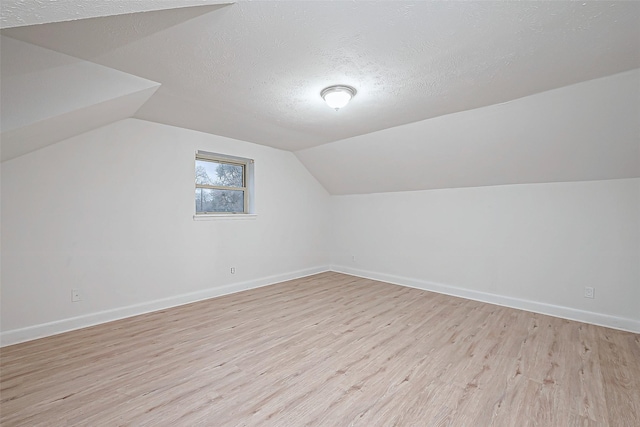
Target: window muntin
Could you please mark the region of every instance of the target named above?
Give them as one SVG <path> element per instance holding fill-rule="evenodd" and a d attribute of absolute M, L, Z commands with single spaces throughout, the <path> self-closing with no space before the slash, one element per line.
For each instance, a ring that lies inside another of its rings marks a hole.
<path fill-rule="evenodd" d="M 251 192 L 248 184 L 253 183 L 250 174 L 253 164 L 252 160 L 199 151 L 196 155 L 195 168 L 195 201 L 196 215 L 221 214 L 250 214 L 250 200 Z"/>

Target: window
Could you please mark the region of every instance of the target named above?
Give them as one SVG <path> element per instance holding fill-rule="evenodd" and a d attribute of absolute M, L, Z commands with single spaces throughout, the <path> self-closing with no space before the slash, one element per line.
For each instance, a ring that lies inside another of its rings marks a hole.
<path fill-rule="evenodd" d="M 197 151 L 195 161 L 195 205 L 196 215 L 229 214 L 248 214 L 253 213 L 253 160 L 213 153 Z"/>

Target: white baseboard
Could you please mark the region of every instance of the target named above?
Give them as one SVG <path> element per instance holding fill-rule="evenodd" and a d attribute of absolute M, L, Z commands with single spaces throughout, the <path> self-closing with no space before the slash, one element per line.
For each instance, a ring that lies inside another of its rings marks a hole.
<path fill-rule="evenodd" d="M 568 307 L 488 293 L 417 279 L 351 268 L 344 266 L 331 266 L 332 271 L 394 284 L 483 302 L 557 317 L 636 333 L 640 333 L 640 321 L 632 319 L 576 309 Z"/>
<path fill-rule="evenodd" d="M 342 266 L 327 267 L 323 266 L 296 271 L 189 293 L 143 303 L 79 316 L 0 333 L 0 346 L 6 346 L 121 319 L 225 295 L 304 277 L 330 270 L 341 273 L 454 296 L 553 316 L 632 332 L 640 334 L 640 321 L 632 319 L 592 312 L 527 300 L 493 294 L 416 279 Z"/>
<path fill-rule="evenodd" d="M 330 270 L 327 266 L 321 266 L 262 278 L 203 290 L 138 304 L 103 311 L 8 331 L 0 333 L 0 346 L 5 346 L 15 344 L 108 322 L 191 303 L 211 298 L 266 286 L 323 272 Z"/>

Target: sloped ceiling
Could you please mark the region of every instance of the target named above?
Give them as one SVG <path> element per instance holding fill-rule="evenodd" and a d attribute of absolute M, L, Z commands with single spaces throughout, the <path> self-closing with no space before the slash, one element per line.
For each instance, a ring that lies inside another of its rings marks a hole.
<path fill-rule="evenodd" d="M 79 134 L 134 115 L 156 91 L 161 84 L 150 80 L 9 37 L 3 32 L 0 40 L 1 62 L 0 122 L 1 130 L 1 140 L 0 159 L 5 161 Z M 222 6 L 220 1 L 162 1 L 119 2 L 103 1 L 88 2 L 65 0 L 53 2 L 34 1 L 2 2 L 2 23 L 6 26 L 35 22 L 63 21 L 110 14 L 124 14 L 134 11 L 169 9 L 192 4 L 214 6 L 191 8 L 181 7 L 176 13 L 166 14 L 164 19 L 153 19 L 158 12 L 149 12 L 147 16 L 152 25 L 123 28 L 128 40 L 143 37 Z M 104 43 L 102 48 L 111 45 Z"/>
<path fill-rule="evenodd" d="M 302 162 L 331 194 L 353 194 L 498 185 L 613 179 L 640 177 L 640 69 L 630 71 L 529 96 L 507 103 L 456 113 L 359 136 L 296 152 Z"/>
<path fill-rule="evenodd" d="M 27 43 L 1 36 L 2 53 L 0 89 L 2 94 L 0 123 L 2 140 L 1 157 L 3 161 L 16 157 L 81 133 L 133 115 L 159 87 L 158 83 L 65 55 Z"/>
<path fill-rule="evenodd" d="M 141 13 L 101 12 L 88 19 L 65 18 L 58 22 L 4 29 L 1 34 L 162 84 L 152 97 L 135 113 L 136 117 L 294 151 L 326 187 L 337 194 L 359 191 L 396 191 L 381 185 L 364 188 L 332 183 L 325 172 L 336 165 L 344 151 L 335 147 L 354 147 L 353 140 L 361 141 L 359 151 L 368 155 L 355 159 L 366 164 L 360 179 L 376 182 L 377 164 L 397 144 L 417 156 L 431 156 L 405 135 L 414 124 L 449 116 L 463 120 L 462 112 L 485 108 L 559 88 L 640 68 L 640 2 L 553 2 L 531 1 L 507 2 L 361 2 L 239 1 L 231 5 L 194 7 Z M 483 171 L 469 168 L 465 182 L 424 177 L 417 181 L 407 174 L 392 189 L 437 188 L 486 183 L 508 183 L 509 179 L 483 179 Z M 325 105 L 319 95 L 322 88 L 337 83 L 353 85 L 359 92 L 349 105 L 336 113 Z M 467 154 L 443 136 L 432 134 L 438 141 L 443 161 L 450 160 L 453 165 Z M 523 171 L 525 159 L 509 155 L 509 149 L 498 145 L 495 157 Z M 19 9 L 5 10 L 14 22 L 28 22 Z M 78 8 L 91 9 L 93 2 L 76 0 Z M 595 179 L 596 174 L 575 174 L 574 179 Z M 571 143 L 559 149 L 569 151 L 582 146 Z M 163 2 L 149 0 L 146 11 Z M 383 134 L 400 140 L 377 141 Z M 534 179 L 523 173 L 518 182 Z M 466 134 L 458 136 L 472 141 L 475 136 Z M 561 175 L 549 172 L 552 181 Z"/>
<path fill-rule="evenodd" d="M 88 1 L 84 0 L 3 0 L 0 9 L 0 28 L 8 28 L 38 24 L 67 21 L 97 17 L 119 15 L 142 12 L 180 8 L 196 6 L 232 3 L 230 1 L 212 0 L 137 0 L 133 1 L 95 0 Z"/>

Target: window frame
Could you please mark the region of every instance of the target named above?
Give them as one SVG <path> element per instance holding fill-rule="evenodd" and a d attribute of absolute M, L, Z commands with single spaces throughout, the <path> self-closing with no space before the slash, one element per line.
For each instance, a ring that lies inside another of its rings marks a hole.
<path fill-rule="evenodd" d="M 225 217 L 255 217 L 254 202 L 254 160 L 252 159 L 217 153 L 208 152 L 199 150 L 195 152 L 194 169 L 194 178 L 195 188 L 237 191 L 242 191 L 244 196 L 243 199 L 243 212 L 237 212 L 216 211 L 212 212 L 205 211 L 201 212 L 195 211 L 194 219 L 199 219 Z M 234 165 L 243 167 L 243 187 L 212 185 L 195 183 L 195 168 L 198 161 L 208 161 L 213 163 Z M 196 207 L 194 203 L 194 211 Z"/>

